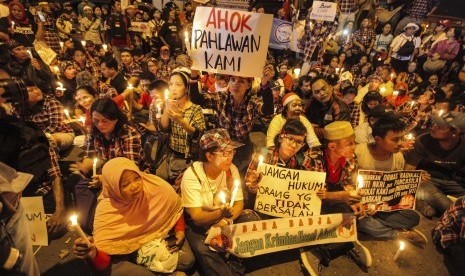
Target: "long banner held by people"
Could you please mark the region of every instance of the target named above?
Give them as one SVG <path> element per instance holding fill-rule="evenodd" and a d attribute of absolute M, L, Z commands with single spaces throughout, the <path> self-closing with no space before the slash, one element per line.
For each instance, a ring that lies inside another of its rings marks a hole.
<path fill-rule="evenodd" d="M 321 200 L 316 193 L 319 190 L 324 188 L 325 184 L 326 173 L 300 170 L 296 170 L 284 168 L 267 164 L 262 164 L 257 170 L 262 176 L 258 186 L 257 194 L 255 202 L 255 211 L 276 217 L 297 217 L 319 215 L 321 207 Z"/>
<path fill-rule="evenodd" d="M 220 248 L 234 255 L 242 258 L 246 258 L 269 253 L 308 246 L 312 245 L 355 241 L 357 239 L 356 220 L 353 214 L 340 214 L 333 214 L 309 217 L 293 218 L 284 218 L 249 222 L 231 225 L 224 227 L 212 227 L 209 231 L 205 243 L 216 249 Z"/>
<path fill-rule="evenodd" d="M 193 63 L 192 68 L 204 71 L 246 77 L 260 77 L 265 63 L 268 47 L 273 16 L 269 14 L 252 13 L 244 11 L 210 7 L 198 7 L 196 10 L 190 44 L 188 51 Z"/>
<path fill-rule="evenodd" d="M 363 188 L 360 188 L 364 195 L 361 201 L 367 208 L 380 211 L 391 211 L 401 209 L 413 209 L 415 202 L 415 195 L 421 180 L 421 171 L 416 170 L 402 171 L 381 171 L 359 170 L 358 172 L 363 180 Z"/>

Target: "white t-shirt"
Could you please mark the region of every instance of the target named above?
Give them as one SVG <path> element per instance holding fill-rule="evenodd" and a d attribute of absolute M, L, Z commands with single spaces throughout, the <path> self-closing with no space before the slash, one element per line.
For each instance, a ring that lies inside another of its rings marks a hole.
<path fill-rule="evenodd" d="M 274 141 L 275 136 L 281 133 L 283 127 L 287 120 L 280 114 L 276 114 L 273 118 L 269 125 L 267 132 L 266 141 L 266 148 L 270 148 L 275 146 Z M 314 131 L 313 127 L 306 117 L 302 116 L 299 116 L 299 121 L 306 127 L 307 131 L 306 141 L 310 148 L 320 146 L 321 144 Z"/>
<path fill-rule="evenodd" d="M 403 155 L 401 152 L 394 153 L 390 158 L 384 161 L 379 161 L 374 159 L 366 143 L 356 145 L 355 152 L 357 157 L 358 167 L 360 169 L 368 170 L 389 171 L 403 170 L 405 162 Z"/>
<path fill-rule="evenodd" d="M 207 179 L 203 166 L 203 162 L 194 162 L 193 165 L 198 178 L 195 175 L 191 168 L 188 168 L 184 173 L 181 183 L 181 190 L 183 207 L 188 208 L 202 207 L 203 210 L 212 210 L 217 209 L 221 206 L 214 206 L 214 197 L 219 191 L 224 190 L 224 191 L 228 190 L 226 181 L 227 177 L 225 171 L 221 172 L 219 176 L 215 179 Z M 232 163 L 230 168 L 233 179 L 240 179 L 240 176 L 237 167 Z M 243 200 L 242 188 L 240 186 L 234 202 Z M 232 194 L 233 187 L 231 187 L 230 194 Z M 198 180 L 199 177 L 201 184 Z"/>
<path fill-rule="evenodd" d="M 407 56 L 399 56 L 397 55 L 397 51 L 408 41 L 412 41 L 413 39 L 413 43 L 416 50 L 417 49 L 419 48 L 421 44 L 421 38 L 413 36 L 408 37 L 403 33 L 395 37 L 390 46 L 392 49 L 392 53 L 391 57 L 403 61 L 408 60 L 412 57 L 413 53 L 411 55 Z"/>

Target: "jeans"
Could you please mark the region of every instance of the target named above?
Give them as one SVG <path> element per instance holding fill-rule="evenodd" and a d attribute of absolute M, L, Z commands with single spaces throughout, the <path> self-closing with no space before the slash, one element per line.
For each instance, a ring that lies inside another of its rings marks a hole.
<path fill-rule="evenodd" d="M 13 243 L 13 247 L 18 249 L 22 255 L 22 259 L 19 268 L 19 270 L 29 276 L 33 276 L 40 275 L 40 271 L 35 259 L 32 246 L 31 239 L 28 232 L 27 227 L 26 220 L 24 214 L 23 208 L 19 207 L 16 213 L 9 219 L 7 224 L 5 225 L 6 231 L 10 237 Z"/>
<path fill-rule="evenodd" d="M 411 210 L 398 210 L 400 211 L 384 212 L 377 212 L 374 216 L 366 217 L 358 221 L 357 227 L 358 231 L 362 232 L 376 238 L 386 238 L 393 239 L 397 238 L 398 233 L 397 229 L 409 229 L 414 227 L 418 224 L 420 220 L 420 216 L 415 211 Z"/>
<path fill-rule="evenodd" d="M 436 178 L 432 178 L 428 183 L 419 186 L 416 196 L 416 199 L 423 200 L 428 204 L 442 213 L 449 208 L 452 202 L 446 195 L 457 197 L 465 196 L 465 187 L 456 182 L 457 181 L 444 180 Z"/>

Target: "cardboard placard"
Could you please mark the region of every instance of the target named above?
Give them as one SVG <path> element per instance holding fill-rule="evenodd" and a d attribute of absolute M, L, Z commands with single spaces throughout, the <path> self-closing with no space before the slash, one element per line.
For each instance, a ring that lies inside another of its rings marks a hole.
<path fill-rule="evenodd" d="M 226 8 L 231 9 L 242 10 L 247 11 L 249 7 L 249 0 L 216 0 L 216 5 L 221 8 Z"/>
<path fill-rule="evenodd" d="M 337 3 L 328 2 L 322 1 L 314 1 L 312 6 L 312 10 L 310 15 L 310 19 L 318 20 L 327 21 L 333 22 L 335 19 L 337 11 Z"/>
<path fill-rule="evenodd" d="M 321 208 L 321 199 L 315 194 L 318 190 L 323 189 L 325 185 L 326 173 L 301 170 L 294 170 L 271 165 L 265 163 L 260 166 L 258 171 L 263 175 L 259 183 L 255 203 L 254 209 L 258 212 L 277 217 L 297 217 L 319 215 Z"/>
<path fill-rule="evenodd" d="M 31 237 L 32 245 L 48 246 L 48 236 L 46 222 L 46 215 L 44 210 L 43 201 L 42 197 L 22 197 L 20 202 L 24 210 L 24 213 L 30 237 Z"/>
<path fill-rule="evenodd" d="M 257 77 L 261 76 L 265 64 L 269 41 L 271 27 L 273 18 L 271 14 L 261 14 L 242 11 L 210 7 L 198 7 L 196 10 L 190 42 L 190 55 L 193 62 L 192 68 L 203 71 L 246 77 Z"/>

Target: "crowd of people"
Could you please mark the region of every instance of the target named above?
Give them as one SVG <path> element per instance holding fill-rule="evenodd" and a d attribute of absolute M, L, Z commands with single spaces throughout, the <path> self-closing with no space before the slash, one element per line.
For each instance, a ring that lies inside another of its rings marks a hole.
<path fill-rule="evenodd" d="M 69 209 L 81 210 L 81 224 L 91 238 L 74 240 L 74 254 L 85 260 L 96 270 L 122 274 L 150 275 L 154 272 L 190 272 L 195 263 L 204 275 L 243 275 L 246 269 L 240 260 L 204 244 L 208 229 L 243 222 L 274 218 L 252 211 L 261 176 L 257 170 L 260 154 L 264 163 L 291 169 L 326 172 L 326 186 L 316 193 L 322 199 L 321 214 L 352 213 L 357 217 L 357 232 L 376 238 L 407 241 L 418 246 L 426 244 L 430 235 L 434 244 L 451 260 L 456 271 L 464 272 L 465 240 L 464 206 L 465 198 L 465 61 L 464 32 L 450 20 L 429 21 L 428 17 L 440 4 L 438 0 L 337 0 L 337 16 L 333 22 L 310 19 L 311 1 L 284 1 L 275 11 L 251 1 L 250 12 L 273 13 L 276 18 L 297 24 L 304 21 L 304 29 L 298 40 L 299 51 L 269 49 L 260 78 L 232 76 L 194 70 L 184 42 L 184 32 L 191 30 L 197 5 L 215 6 L 215 1 L 184 1 L 181 7 L 170 0 L 160 9 L 142 1 L 131 1 L 125 6 L 118 0 L 100 4 L 85 0 L 76 3 L 13 1 L 0 1 L 0 79 L 20 82 L 18 95 L 12 101 L 8 91 L 14 87 L 0 82 L 1 126 L 2 147 L 0 161 L 1 227 L 21 252 L 22 259 L 5 270 L 17 269 L 28 275 L 40 275 L 20 218 L 19 196 L 42 196 L 46 213 L 53 214 L 47 223 L 50 238 L 67 230 Z M 361 201 L 363 193 L 355 188 L 357 169 L 383 171 L 422 170 L 421 182 L 417 191 L 415 209 L 386 212 L 365 209 Z M 360 267 L 369 268 L 373 262 L 369 250 L 356 242 L 307 247 L 300 255 L 312 276 L 335 257 L 348 254 Z M 423 233 L 415 229 L 422 217 L 441 217 L 431 233 Z M 164 257 L 176 252 L 176 259 L 140 257 L 161 245 L 168 247 Z M 78 146 L 84 153 L 77 162 L 65 167 L 60 160 Z M 229 198 L 238 178 L 242 184 L 231 206 L 223 204 L 220 194 Z M 35 139 L 23 139 L 21 122 L 26 124 Z M 143 21 L 149 26 L 142 31 L 135 27 Z M 32 173 L 35 177 L 26 180 L 22 172 Z M 22 189 L 6 189 L 8 183 Z M 252 133 L 264 142 L 252 140 Z M 23 153 L 29 146 L 34 154 Z"/>

